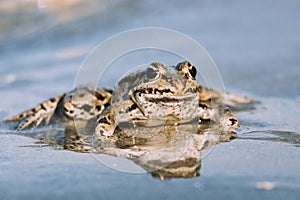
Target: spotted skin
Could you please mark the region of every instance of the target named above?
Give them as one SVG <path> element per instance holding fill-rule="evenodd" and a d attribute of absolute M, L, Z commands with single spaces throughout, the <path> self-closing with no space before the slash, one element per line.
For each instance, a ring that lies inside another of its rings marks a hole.
<path fill-rule="evenodd" d="M 94 90 L 92 87 L 86 87 L 82 88 L 77 88 L 65 95 L 65 96 L 62 100 L 62 110 L 61 112 L 68 118 L 73 119 L 88 120 L 102 113 L 103 110 L 110 105 L 111 95 L 112 91 L 99 89 Z"/>
<path fill-rule="evenodd" d="M 19 121 L 20 123 L 17 128 L 17 130 L 22 130 L 34 126 L 40 126 L 42 123 L 49 124 L 52 119 L 55 119 L 65 125 L 76 120 L 89 120 L 99 115 L 104 109 L 110 105 L 111 93 L 113 92 L 109 90 L 96 89 L 95 91 L 92 87 L 89 86 L 77 88 L 69 92 L 64 94 L 48 100 L 31 109 L 20 114 L 9 118 L 5 121 L 10 122 Z"/>

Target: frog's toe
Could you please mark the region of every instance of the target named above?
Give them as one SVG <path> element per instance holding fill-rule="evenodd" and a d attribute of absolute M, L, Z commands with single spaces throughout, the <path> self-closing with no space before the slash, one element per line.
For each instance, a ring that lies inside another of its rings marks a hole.
<path fill-rule="evenodd" d="M 30 117 L 20 124 L 18 126 L 16 129 L 18 130 L 22 130 L 31 126 L 32 125 L 34 125 L 38 127 L 42 122 L 43 121 L 44 121 L 43 119 L 38 117 L 34 115 Z"/>
<path fill-rule="evenodd" d="M 224 131 L 230 131 L 228 132 L 233 131 L 233 133 L 236 129 L 240 127 L 239 124 L 237 117 L 232 114 L 229 110 L 225 109 L 224 117 L 221 121 L 223 128 Z"/>
<path fill-rule="evenodd" d="M 99 124 L 96 128 L 95 134 L 96 138 L 100 138 L 104 136 L 112 136 L 114 132 L 114 127 L 113 129 L 110 125 L 104 124 Z"/>
<path fill-rule="evenodd" d="M 95 131 L 95 136 L 100 138 L 102 136 L 112 136 L 114 132 L 115 128 L 113 121 L 109 116 L 104 116 L 98 120 L 98 124 Z"/>

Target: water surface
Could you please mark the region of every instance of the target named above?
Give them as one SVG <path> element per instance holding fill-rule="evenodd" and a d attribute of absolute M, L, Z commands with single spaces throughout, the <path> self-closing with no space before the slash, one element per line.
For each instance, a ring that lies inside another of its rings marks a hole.
<path fill-rule="evenodd" d="M 217 199 L 251 199 L 256 198 L 279 199 L 299 199 L 300 179 L 299 167 L 300 163 L 300 128 L 299 124 L 300 114 L 300 59 L 298 54 L 300 47 L 299 34 L 300 3 L 296 1 L 253 1 L 249 2 L 233 1 L 173 1 L 173 3 L 157 1 L 73 1 L 76 3 L 48 3 L 51 1 L 6 1 L 0 3 L 0 120 L 34 106 L 44 100 L 70 90 L 73 86 L 77 70 L 88 52 L 98 44 L 112 35 L 128 29 L 147 26 L 156 26 L 174 29 L 190 36 L 205 47 L 219 67 L 227 91 L 234 91 L 256 98 L 261 102 L 252 109 L 244 111 L 235 111 L 241 123 L 237 139 L 216 145 L 202 153 L 200 176 L 190 179 L 174 179 L 163 181 L 154 178 L 148 173 L 133 174 L 117 171 L 104 166 L 88 154 L 73 152 L 36 144 L 30 132 L 22 136 L 2 125 L 0 137 L 0 199 L 83 199 L 111 199 L 115 198 L 146 199 L 194 199 L 198 198 Z M 147 52 L 135 62 L 124 59 L 117 62 L 127 67 L 139 62 L 164 61 L 168 65 L 173 65 L 182 60 L 157 52 Z M 126 72 L 125 68 L 117 73 L 108 72 L 102 85 L 111 86 Z M 270 191 L 260 190 L 257 184 L 265 181 L 270 182 L 276 187 Z"/>

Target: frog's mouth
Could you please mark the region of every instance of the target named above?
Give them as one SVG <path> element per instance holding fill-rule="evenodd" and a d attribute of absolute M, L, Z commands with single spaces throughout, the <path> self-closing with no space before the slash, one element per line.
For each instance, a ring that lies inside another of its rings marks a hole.
<path fill-rule="evenodd" d="M 132 101 L 134 101 L 138 108 L 143 114 L 145 116 L 150 119 L 171 120 L 179 120 L 183 121 L 190 120 L 197 109 L 199 102 L 199 98 L 198 93 L 189 93 L 177 95 L 169 89 L 165 89 L 161 90 L 155 89 L 150 94 L 149 89 L 145 90 L 138 90 L 134 92 L 131 97 Z"/>
<path fill-rule="evenodd" d="M 156 102 L 172 103 L 177 102 L 184 101 L 182 102 L 190 101 L 198 97 L 198 93 L 192 92 L 194 91 L 189 91 L 185 93 L 181 94 L 177 94 L 173 91 L 169 89 L 162 89 L 152 88 L 148 88 L 146 89 L 142 89 L 134 91 L 133 94 L 134 99 L 133 99 L 136 103 L 151 102 L 155 103 Z"/>
<path fill-rule="evenodd" d="M 186 91 L 181 91 L 180 90 L 181 94 L 178 94 L 170 89 L 162 89 L 152 88 L 148 88 L 146 89 L 140 89 L 133 92 L 133 96 L 137 97 L 142 95 L 155 97 L 156 96 L 158 98 L 165 96 L 163 97 L 172 97 L 170 96 L 177 97 L 186 97 L 196 93 L 196 90 L 194 90 L 191 88 L 190 88 Z"/>
<path fill-rule="evenodd" d="M 134 91 L 134 96 L 139 95 L 145 94 L 160 95 L 174 95 L 174 92 L 169 89 L 162 89 L 152 88 L 149 88 L 145 89 L 141 89 Z"/>

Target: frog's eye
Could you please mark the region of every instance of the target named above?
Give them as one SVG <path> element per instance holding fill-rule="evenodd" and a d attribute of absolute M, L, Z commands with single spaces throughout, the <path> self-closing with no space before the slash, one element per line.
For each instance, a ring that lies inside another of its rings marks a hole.
<path fill-rule="evenodd" d="M 195 79 L 196 77 L 197 71 L 196 67 L 193 66 L 190 62 L 186 61 L 183 62 L 178 64 L 177 63 L 176 69 L 179 73 L 184 75 L 188 80 L 188 78 Z"/>
<path fill-rule="evenodd" d="M 146 70 L 146 74 L 147 78 L 152 79 L 154 79 L 158 77 L 159 76 L 159 72 L 158 69 L 153 67 L 154 66 L 149 66 Z"/>
<path fill-rule="evenodd" d="M 189 65 L 189 71 L 190 75 L 194 78 L 196 78 L 197 71 L 196 66 L 195 68 L 192 64 L 190 67 Z"/>

